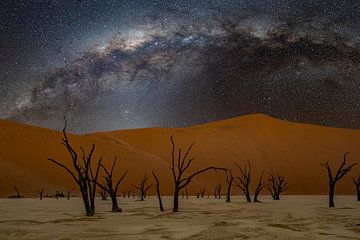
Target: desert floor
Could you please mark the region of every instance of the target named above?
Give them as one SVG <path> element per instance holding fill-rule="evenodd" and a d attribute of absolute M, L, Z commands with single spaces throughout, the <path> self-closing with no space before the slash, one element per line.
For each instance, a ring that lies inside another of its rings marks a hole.
<path fill-rule="evenodd" d="M 37 199 L 0 199 L 0 239 L 106 239 L 231 239 L 360 239 L 360 203 L 356 201 L 354 196 L 336 196 L 336 209 L 327 209 L 327 196 L 285 196 L 279 201 L 274 201 L 266 196 L 262 196 L 263 202 L 257 204 L 244 202 L 242 197 L 234 197 L 232 203 L 225 203 L 225 198 L 217 199 L 211 198 L 197 199 L 193 197 L 186 199 L 181 199 L 180 213 L 171 213 L 171 198 L 165 197 L 166 212 L 162 213 L 158 210 L 158 205 L 156 197 L 152 197 L 143 202 L 126 198 L 119 198 L 119 203 L 123 209 L 122 213 L 110 213 L 111 201 L 97 201 L 97 214 L 93 217 L 84 217 L 80 198 L 64 199 L 50 199 L 46 198 L 41 201 Z"/>

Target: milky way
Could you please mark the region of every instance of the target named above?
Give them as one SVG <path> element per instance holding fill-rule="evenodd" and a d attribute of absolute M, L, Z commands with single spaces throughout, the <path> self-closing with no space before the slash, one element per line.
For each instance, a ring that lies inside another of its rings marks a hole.
<path fill-rule="evenodd" d="M 70 122 L 71 131 L 84 132 L 143 127 L 179 127 L 218 120 L 251 113 L 265 113 L 282 119 L 337 127 L 360 128 L 360 3 L 356 1 L 247 1 L 55 1 L 29 1 L 23 4 L 7 0 L 1 8 L 0 41 L 0 91 L 1 95 L 0 118 L 58 129 L 63 125 L 62 117 L 66 116 Z"/>

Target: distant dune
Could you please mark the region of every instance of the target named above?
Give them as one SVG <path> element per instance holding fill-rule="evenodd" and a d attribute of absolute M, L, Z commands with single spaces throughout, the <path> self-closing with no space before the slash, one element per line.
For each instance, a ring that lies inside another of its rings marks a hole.
<path fill-rule="evenodd" d="M 232 168 L 237 175 L 238 171 L 234 166 L 233 162 L 244 163 L 249 160 L 254 168 L 253 183 L 257 182 L 260 172 L 264 169 L 267 174 L 279 171 L 287 177 L 290 183 L 288 194 L 327 194 L 327 178 L 325 170 L 320 167 L 320 163 L 329 160 L 332 166 L 338 166 L 345 152 L 350 151 L 349 162 L 360 162 L 360 130 L 340 129 L 295 123 L 279 120 L 260 114 L 255 114 L 187 128 L 158 128 L 125 130 L 78 135 L 69 134 L 69 139 L 74 146 L 90 147 L 93 142 L 96 146 L 95 153 L 96 159 L 103 155 L 106 163 L 110 164 L 116 154 L 118 156 L 117 175 L 128 169 L 129 173 L 119 192 L 129 190 L 132 184 L 136 184 L 145 172 L 151 177 L 151 171 L 155 170 L 159 176 L 164 194 L 169 194 L 172 188 L 171 173 L 169 169 L 171 154 L 170 136 L 173 135 L 178 146 L 186 148 L 192 141 L 196 141 L 192 154 L 195 158 L 192 171 L 210 165 Z M 4 197 L 15 193 L 13 189 L 16 184 L 25 196 L 35 196 L 37 190 L 44 186 L 46 193 L 51 193 L 56 190 L 64 190 L 74 187 L 72 180 L 63 169 L 45 160 L 49 157 L 56 159 L 71 167 L 71 162 L 67 152 L 60 142 L 62 132 L 0 120 L 0 196 Z M 212 194 L 215 183 L 225 184 L 224 174 L 220 172 L 209 172 L 194 180 L 189 190 L 193 195 L 200 187 L 204 187 Z M 360 166 L 356 166 L 350 174 L 342 179 L 336 190 L 338 194 L 354 194 L 354 188 L 350 177 L 360 175 Z M 240 192 L 234 187 L 234 193 Z"/>

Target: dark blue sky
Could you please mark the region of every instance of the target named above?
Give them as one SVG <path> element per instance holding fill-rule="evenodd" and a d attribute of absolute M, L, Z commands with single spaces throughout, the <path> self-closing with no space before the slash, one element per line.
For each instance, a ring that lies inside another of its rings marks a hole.
<path fill-rule="evenodd" d="M 256 112 L 263 112 L 284 119 L 333 126 L 359 128 L 359 122 L 359 65 L 358 61 L 360 36 L 360 5 L 358 1 L 264 1 L 114 1 L 87 0 L 67 1 L 56 0 L 46 1 L 12 1 L 4 0 L 0 10 L 0 117 L 53 128 L 61 127 L 63 114 L 68 116 L 72 130 L 79 132 L 139 127 L 164 126 L 184 126 Z"/>

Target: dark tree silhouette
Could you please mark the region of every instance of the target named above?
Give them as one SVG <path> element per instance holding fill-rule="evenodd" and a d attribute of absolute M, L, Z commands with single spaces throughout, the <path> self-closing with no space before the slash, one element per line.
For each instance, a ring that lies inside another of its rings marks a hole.
<path fill-rule="evenodd" d="M 233 175 L 231 170 L 227 172 L 226 173 L 227 190 L 227 193 L 226 202 L 231 202 L 231 189 L 233 185 L 233 183 L 235 179 L 235 177 Z"/>
<path fill-rule="evenodd" d="M 66 193 L 67 199 L 68 200 L 70 200 L 71 195 L 73 191 L 73 189 L 67 189 Z"/>
<path fill-rule="evenodd" d="M 329 189 L 329 207 L 335 207 L 334 201 L 335 187 L 337 182 L 348 173 L 351 171 L 352 167 L 353 167 L 358 164 L 356 163 L 354 163 L 348 166 L 346 166 L 346 158 L 349 153 L 350 152 L 348 152 L 344 154 L 342 163 L 336 172 L 336 173 L 334 177 L 328 160 L 326 163 L 322 164 L 319 165 L 323 166 L 327 171 L 329 180 L 328 179 Z"/>
<path fill-rule="evenodd" d="M 204 198 L 206 191 L 206 189 L 204 188 L 200 188 L 200 189 L 197 195 L 198 197 L 199 199 L 199 197 Z"/>
<path fill-rule="evenodd" d="M 102 200 L 107 200 L 108 196 L 108 191 L 102 187 L 100 187 L 100 191 L 99 192 L 101 199 Z M 105 184 L 100 184 L 103 185 Z"/>
<path fill-rule="evenodd" d="M 15 184 L 14 189 L 16 193 L 16 195 L 13 195 L 7 197 L 9 198 L 21 198 L 25 197 L 21 195 L 19 188 L 18 188 Z"/>
<path fill-rule="evenodd" d="M 357 200 L 360 201 L 360 177 L 356 178 L 353 178 L 353 180 L 356 190 L 357 196 Z"/>
<path fill-rule="evenodd" d="M 117 197 L 117 193 L 120 185 L 123 180 L 126 176 L 128 172 L 129 171 L 125 171 L 125 173 L 116 181 L 118 182 L 114 182 L 113 177 L 113 172 L 116 165 L 117 157 L 115 157 L 111 168 L 109 171 L 102 163 L 100 167 L 104 170 L 105 174 L 104 176 L 105 184 L 97 183 L 100 187 L 101 189 L 105 189 L 108 193 L 111 199 L 112 203 L 112 212 L 121 212 L 122 210 L 118 205 Z"/>
<path fill-rule="evenodd" d="M 164 210 L 162 202 L 160 188 L 160 184 L 159 180 L 154 171 L 152 171 L 152 173 L 155 179 L 156 183 L 156 189 L 159 203 L 160 211 L 162 211 L 163 213 Z"/>
<path fill-rule="evenodd" d="M 190 145 L 184 155 L 182 156 L 181 148 L 178 149 L 177 158 L 175 151 L 176 147 L 172 135 L 170 139 L 172 146 L 172 155 L 171 164 L 170 168 L 172 171 L 174 182 L 173 206 L 173 212 L 178 212 L 179 208 L 179 195 L 180 191 L 188 185 L 194 177 L 200 174 L 210 170 L 220 170 L 227 171 L 227 169 L 225 168 L 213 167 L 213 166 L 205 168 L 190 174 L 185 174 L 191 165 L 191 164 L 195 157 L 189 158 L 188 157 L 195 142 Z"/>
<path fill-rule="evenodd" d="M 72 160 L 72 164 L 75 171 L 70 170 L 70 168 L 54 159 L 49 158 L 48 160 L 52 162 L 66 170 L 71 176 L 78 186 L 80 190 L 86 213 L 86 216 L 92 216 L 95 212 L 95 199 L 97 180 L 102 158 L 100 158 L 97 164 L 96 172 L 93 174 L 92 167 L 92 159 L 95 148 L 95 146 L 93 143 L 88 155 L 86 155 L 84 149 L 80 147 L 82 154 L 82 165 L 79 161 L 78 154 L 70 143 L 66 133 L 67 121 L 64 117 L 65 125 L 62 131 L 63 133 L 63 137 L 61 141 L 69 153 Z"/>
<path fill-rule="evenodd" d="M 152 185 L 147 185 L 148 178 L 146 174 L 142 177 L 142 179 L 139 185 L 140 186 L 133 185 L 133 187 L 134 187 L 140 191 L 140 201 L 144 201 L 147 195 L 148 190 L 150 189 Z"/>
<path fill-rule="evenodd" d="M 276 175 L 272 174 L 270 176 L 266 185 L 271 194 L 272 198 L 275 200 L 280 200 L 280 194 L 288 190 L 288 182 L 286 181 L 284 176 L 278 173 Z"/>
<path fill-rule="evenodd" d="M 215 187 L 214 192 L 214 196 L 215 198 L 219 198 L 220 200 L 221 196 L 221 184 L 217 184 Z"/>
<path fill-rule="evenodd" d="M 43 198 L 43 196 L 45 188 L 44 187 L 40 187 L 42 188 L 38 191 L 39 197 L 39 199 L 42 200 Z"/>
<path fill-rule="evenodd" d="M 254 195 L 254 202 L 261 202 L 258 199 L 258 197 L 260 193 L 266 185 L 267 184 L 263 181 L 264 171 L 262 171 L 262 173 L 260 177 L 259 181 L 256 187 Z"/>
<path fill-rule="evenodd" d="M 235 180 L 235 185 L 239 187 L 246 197 L 247 202 L 251 202 L 250 190 L 249 189 L 250 184 L 251 180 L 251 165 L 249 161 L 246 162 L 248 163 L 243 166 L 245 167 L 241 167 L 239 164 L 235 163 L 238 168 L 239 168 L 240 172 L 240 177 L 237 177 Z"/>

